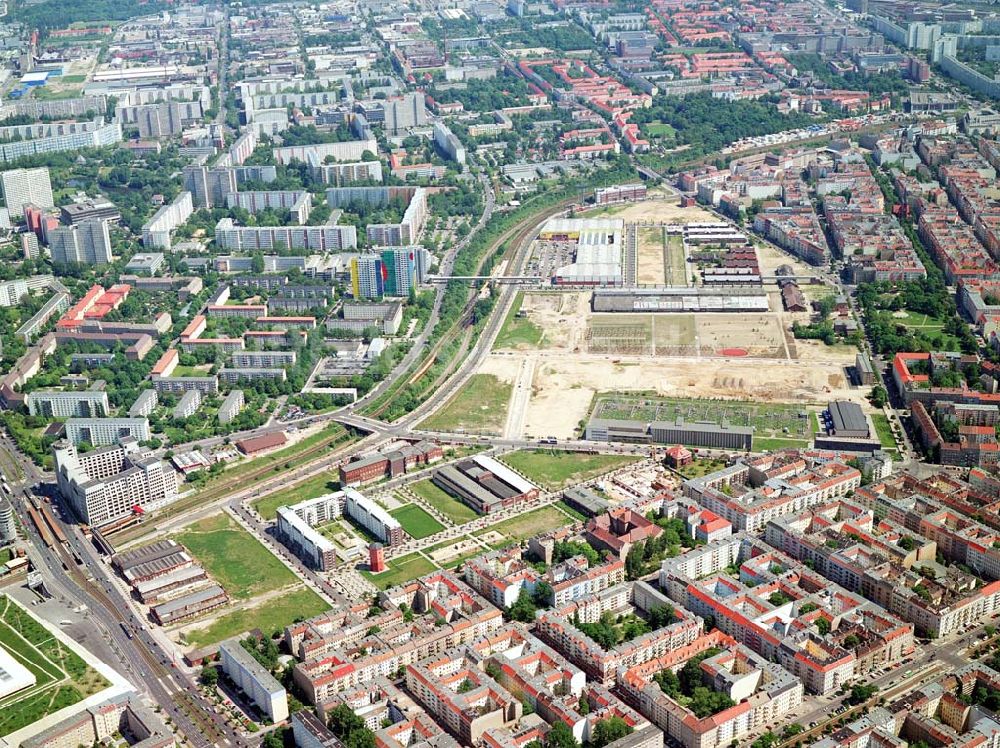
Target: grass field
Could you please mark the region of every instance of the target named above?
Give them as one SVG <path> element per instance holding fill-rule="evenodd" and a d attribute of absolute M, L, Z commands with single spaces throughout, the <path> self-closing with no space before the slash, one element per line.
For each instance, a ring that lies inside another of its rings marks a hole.
<path fill-rule="evenodd" d="M 897 449 L 897 444 L 890 424 L 884 413 L 872 413 L 872 419 L 874 426 L 882 447 L 889 449 Z"/>
<path fill-rule="evenodd" d="M 185 635 L 185 640 L 196 648 L 215 643 L 258 627 L 267 637 L 297 620 L 311 617 L 324 612 L 330 608 L 324 600 L 311 590 L 305 587 L 266 601 L 259 606 L 230 612 L 220 616 L 205 628 L 193 630 Z"/>
<path fill-rule="evenodd" d="M 0 600 L 0 645 L 16 660 L 30 671 L 37 679 L 34 685 L 0 700 L 0 735 L 7 735 L 106 688 L 110 684 L 80 657 L 57 640 L 50 632 L 4 595 Z"/>
<path fill-rule="evenodd" d="M 543 331 L 540 327 L 525 317 L 518 316 L 523 303 L 523 292 L 518 292 L 505 320 L 502 328 L 494 344 L 494 349 L 507 349 L 522 350 L 536 348 L 542 341 Z"/>
<path fill-rule="evenodd" d="M 482 537 L 492 532 L 497 532 L 504 536 L 504 542 L 489 543 L 498 547 L 516 543 L 552 529 L 572 524 L 573 520 L 554 506 L 547 506 L 503 521 L 473 534 L 478 537 Z"/>
<path fill-rule="evenodd" d="M 555 504 L 560 510 L 578 521 L 585 521 L 589 518 L 577 510 L 570 506 L 564 501 L 561 500 Z"/>
<path fill-rule="evenodd" d="M 380 574 L 373 574 L 368 571 L 360 572 L 380 589 L 383 590 L 403 583 L 434 571 L 437 567 L 428 559 L 416 552 L 387 562 L 388 570 Z"/>
<path fill-rule="evenodd" d="M 680 468 L 676 471 L 685 478 L 689 479 L 703 476 L 720 469 L 726 466 L 723 460 L 707 458 L 709 459 L 696 459 Z"/>
<path fill-rule="evenodd" d="M 920 339 L 925 340 L 932 344 L 934 350 L 960 350 L 960 342 L 956 337 L 943 331 L 944 322 L 926 314 L 904 310 L 891 313 L 891 317 L 893 322 L 904 326 L 910 332 Z"/>
<path fill-rule="evenodd" d="M 258 513 L 267 520 L 275 518 L 277 507 L 293 504 L 328 493 L 338 490 L 340 486 L 336 473 L 323 473 L 269 495 L 253 502 L 253 506 Z"/>
<path fill-rule="evenodd" d="M 512 391 L 512 383 L 502 382 L 495 376 L 490 374 L 474 374 L 463 388 L 446 403 L 444 407 L 420 424 L 423 429 L 457 433 L 481 433 L 498 435 L 503 428 Z"/>
<path fill-rule="evenodd" d="M 431 479 L 426 479 L 408 485 L 410 489 L 418 496 L 450 519 L 457 525 L 464 524 L 479 516 L 472 508 L 452 497 L 432 483 Z"/>
<path fill-rule="evenodd" d="M 678 286 L 688 285 L 688 275 L 682 235 L 669 235 L 666 250 L 666 284 Z"/>
<path fill-rule="evenodd" d="M 554 491 L 574 483 L 587 480 L 614 469 L 637 461 L 642 458 L 632 456 L 592 454 L 536 449 L 513 452 L 502 456 L 501 460 L 547 490 Z"/>
<path fill-rule="evenodd" d="M 292 584 L 297 580 L 292 572 L 258 541 L 240 527 L 225 512 L 203 519 L 187 527 L 173 538 L 185 546 L 195 558 L 223 588 L 232 598 L 245 599 Z"/>
<path fill-rule="evenodd" d="M 405 531 L 412 537 L 417 539 L 425 538 L 442 531 L 445 527 L 426 511 L 416 504 L 409 504 L 388 512 L 399 521 Z"/>
<path fill-rule="evenodd" d="M 773 449 L 778 447 L 763 444 L 782 443 L 788 446 L 801 446 L 813 437 L 815 430 L 815 419 L 809 410 L 797 405 L 739 401 L 675 398 L 635 397 L 612 395 L 602 395 L 596 398 L 593 415 L 598 418 L 672 422 L 680 418 L 690 422 L 726 423 L 732 426 L 754 428 L 754 449 Z"/>
<path fill-rule="evenodd" d="M 668 123 L 658 122 L 646 124 L 642 129 L 643 133 L 650 137 L 655 138 L 673 139 L 675 135 L 676 131 L 674 127 Z"/>

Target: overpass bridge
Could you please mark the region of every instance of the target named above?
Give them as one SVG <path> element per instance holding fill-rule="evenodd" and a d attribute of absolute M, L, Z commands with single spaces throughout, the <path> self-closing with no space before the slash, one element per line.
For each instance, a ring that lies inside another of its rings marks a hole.
<path fill-rule="evenodd" d="M 442 276 L 440 274 L 426 277 L 426 281 L 430 283 L 447 283 L 451 281 L 470 282 L 476 282 L 489 281 L 504 284 L 525 284 L 532 283 L 536 284 L 550 281 L 542 276 L 531 276 L 517 275 L 513 276 L 493 275 Z"/>

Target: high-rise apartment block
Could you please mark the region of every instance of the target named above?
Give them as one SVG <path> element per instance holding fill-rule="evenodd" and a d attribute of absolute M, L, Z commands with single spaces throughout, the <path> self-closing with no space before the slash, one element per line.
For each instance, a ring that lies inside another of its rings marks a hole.
<path fill-rule="evenodd" d="M 42 208 L 51 208 L 55 206 L 48 168 L 40 167 L 28 169 L 16 169 L 0 172 L 0 185 L 7 208 L 12 217 L 20 217 L 24 215 L 23 206 L 30 203 Z"/>
<path fill-rule="evenodd" d="M 375 255 L 362 255 L 351 260 L 351 283 L 352 293 L 355 299 L 365 299 L 381 298 L 385 292 L 386 270 L 381 258 Z"/>
<path fill-rule="evenodd" d="M 107 219 L 97 220 L 88 220 L 69 226 L 59 226 L 50 230 L 48 236 L 53 265 L 85 264 L 90 265 L 106 265 L 113 261 L 111 242 Z"/>

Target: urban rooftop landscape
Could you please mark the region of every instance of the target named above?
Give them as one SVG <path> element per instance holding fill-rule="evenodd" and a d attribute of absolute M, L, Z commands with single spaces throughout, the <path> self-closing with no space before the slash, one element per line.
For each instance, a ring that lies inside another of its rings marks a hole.
<path fill-rule="evenodd" d="M 1000 12 L 993 3 L 916 0 L 465 0 L 394 3 L 347 0 L 0 0 L 0 748 L 1000 748 Z"/>

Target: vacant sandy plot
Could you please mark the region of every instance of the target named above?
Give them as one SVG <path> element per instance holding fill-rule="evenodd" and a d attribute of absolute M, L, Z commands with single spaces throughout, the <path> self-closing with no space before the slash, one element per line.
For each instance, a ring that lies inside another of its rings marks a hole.
<path fill-rule="evenodd" d="M 812 276 L 818 272 L 816 268 L 786 252 L 770 244 L 762 242 L 757 242 L 756 247 L 759 265 L 764 276 L 772 276 L 779 265 L 790 265 L 797 275 Z"/>
<path fill-rule="evenodd" d="M 664 248 L 663 243 L 664 233 L 662 228 L 643 227 L 638 230 L 638 265 L 637 282 L 641 285 L 645 284 L 654 285 L 661 285 L 665 284 L 664 271 Z"/>
<path fill-rule="evenodd" d="M 697 316 L 697 327 L 702 355 L 726 355 L 729 349 L 746 351 L 745 355 L 770 358 L 787 357 L 781 323 L 776 314 L 703 314 Z"/>
<path fill-rule="evenodd" d="M 546 355 L 539 358 L 533 383 L 533 394 L 525 418 L 525 433 L 569 438 L 578 433 L 579 425 L 587 416 L 594 393 L 612 390 L 625 392 L 652 391 L 664 396 L 722 398 L 805 404 L 824 404 L 831 399 L 859 399 L 859 392 L 849 387 L 840 364 L 810 363 L 784 360 L 766 361 L 758 359 L 668 359 L 654 360 L 638 357 L 614 360 L 608 356 L 581 355 L 557 357 Z M 519 363 L 516 357 L 505 357 L 509 371 L 515 371 Z"/>
<path fill-rule="evenodd" d="M 429 554 L 433 561 L 440 565 L 443 565 L 455 558 L 481 547 L 477 542 L 471 539 L 460 539 L 445 547 L 431 551 Z"/>
<path fill-rule="evenodd" d="M 590 294 L 581 292 L 559 293 L 533 293 L 525 292 L 523 299 L 521 309 L 531 321 L 540 326 L 544 331 L 541 347 L 547 349 L 580 350 L 586 339 Z"/>
<path fill-rule="evenodd" d="M 593 217 L 612 216 L 632 222 L 671 223 L 686 224 L 696 222 L 711 222 L 720 220 L 717 216 L 698 206 L 684 208 L 680 207 L 678 198 L 671 196 L 663 196 L 627 204 L 598 208 L 579 215 L 583 217 Z"/>
<path fill-rule="evenodd" d="M 652 316 L 652 333 L 654 348 L 657 355 L 695 355 L 698 336 L 696 326 L 696 318 L 694 314 L 658 314 Z"/>

